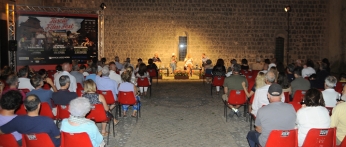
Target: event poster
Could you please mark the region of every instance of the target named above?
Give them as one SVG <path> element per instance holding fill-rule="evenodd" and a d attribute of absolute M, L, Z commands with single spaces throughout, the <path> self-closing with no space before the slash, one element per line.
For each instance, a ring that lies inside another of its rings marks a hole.
<path fill-rule="evenodd" d="M 18 42 L 17 55 L 17 65 L 30 65 L 53 64 L 61 64 L 64 62 L 70 62 L 77 59 L 80 63 L 84 63 L 92 57 L 97 57 L 98 47 L 97 49 L 98 25 L 98 18 L 67 17 L 24 15 L 19 15 L 17 23 L 17 28 L 16 37 Z"/>

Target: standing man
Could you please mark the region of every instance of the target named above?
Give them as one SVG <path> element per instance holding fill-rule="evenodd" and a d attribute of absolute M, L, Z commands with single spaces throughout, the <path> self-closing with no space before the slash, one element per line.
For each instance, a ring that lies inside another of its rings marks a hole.
<path fill-rule="evenodd" d="M 289 130 L 294 129 L 296 120 L 296 114 L 295 110 L 291 104 L 288 104 L 281 102 L 282 88 L 280 85 L 276 84 L 272 84 L 269 88 L 267 94 L 268 99 L 270 103 L 266 106 L 259 109 L 257 115 L 255 122 L 255 131 L 250 131 L 247 135 L 247 139 L 250 146 L 251 147 L 256 147 L 256 143 L 258 145 L 265 146 L 270 133 L 273 130 Z"/>
<path fill-rule="evenodd" d="M 54 80 L 54 84 L 56 87 L 58 91 L 60 88 L 59 80 L 62 75 L 66 75 L 69 76 L 70 80 L 70 84 L 69 89 L 70 92 L 76 92 L 77 86 L 76 78 L 68 72 L 72 71 L 71 70 L 71 68 L 70 63 L 66 62 L 64 63 L 63 63 L 62 67 L 63 71 L 58 75 L 57 76 Z"/>

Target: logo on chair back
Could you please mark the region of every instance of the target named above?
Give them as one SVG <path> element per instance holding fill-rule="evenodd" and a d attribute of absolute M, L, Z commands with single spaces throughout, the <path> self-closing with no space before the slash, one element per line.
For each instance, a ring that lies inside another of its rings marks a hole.
<path fill-rule="evenodd" d="M 282 137 L 288 137 L 290 133 L 289 131 L 283 131 L 281 134 Z"/>
<path fill-rule="evenodd" d="M 105 95 L 106 95 L 107 92 L 103 91 L 102 90 L 102 94 Z"/>
<path fill-rule="evenodd" d="M 304 95 L 306 94 L 306 91 L 304 91 L 300 92 Z"/>
<path fill-rule="evenodd" d="M 328 133 L 328 129 L 322 129 L 324 130 L 320 130 L 320 136 L 326 136 Z"/>
<path fill-rule="evenodd" d="M 92 104 L 91 109 L 95 109 L 95 105 L 93 105 Z"/>
<path fill-rule="evenodd" d="M 216 78 L 219 80 L 221 80 L 221 77 Z"/>
<path fill-rule="evenodd" d="M 237 96 L 238 95 L 242 92 L 238 90 L 236 92 Z"/>
<path fill-rule="evenodd" d="M 37 140 L 36 135 L 32 134 L 34 135 L 27 135 L 28 139 L 31 140 Z"/>
<path fill-rule="evenodd" d="M 63 109 L 66 109 L 68 107 L 65 105 L 61 105 L 62 110 Z"/>

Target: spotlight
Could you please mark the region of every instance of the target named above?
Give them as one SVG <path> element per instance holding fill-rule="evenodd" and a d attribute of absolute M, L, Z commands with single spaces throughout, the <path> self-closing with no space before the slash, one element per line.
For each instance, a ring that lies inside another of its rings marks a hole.
<path fill-rule="evenodd" d="M 185 46 L 182 44 L 181 43 L 180 48 L 183 48 Z"/>
<path fill-rule="evenodd" d="M 284 8 L 285 12 L 290 12 L 291 10 L 290 6 L 287 6 Z"/>
<path fill-rule="evenodd" d="M 101 3 L 100 7 L 102 10 L 106 9 L 106 4 L 105 3 Z"/>

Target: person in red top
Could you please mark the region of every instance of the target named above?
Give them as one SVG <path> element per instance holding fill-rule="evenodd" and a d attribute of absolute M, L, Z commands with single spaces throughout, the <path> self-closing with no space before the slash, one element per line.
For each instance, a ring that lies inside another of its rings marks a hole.
<path fill-rule="evenodd" d="M 2 94 L 4 94 L 9 91 L 12 90 L 18 90 L 19 80 L 18 82 L 18 77 L 16 75 L 12 74 L 8 76 L 6 80 L 6 84 L 10 86 L 6 89 L 4 89 Z M 26 96 L 24 92 L 22 91 L 20 91 L 20 92 L 22 96 L 23 101 Z"/>

